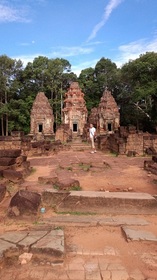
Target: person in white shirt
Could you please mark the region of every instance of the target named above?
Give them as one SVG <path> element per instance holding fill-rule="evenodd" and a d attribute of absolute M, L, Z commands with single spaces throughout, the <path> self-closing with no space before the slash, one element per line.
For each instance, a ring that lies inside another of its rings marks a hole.
<path fill-rule="evenodd" d="M 96 151 L 95 146 L 94 139 L 96 132 L 96 128 L 92 125 L 94 124 L 90 124 L 89 133 L 89 135 L 91 143 L 92 150 L 91 153 L 95 153 Z"/>

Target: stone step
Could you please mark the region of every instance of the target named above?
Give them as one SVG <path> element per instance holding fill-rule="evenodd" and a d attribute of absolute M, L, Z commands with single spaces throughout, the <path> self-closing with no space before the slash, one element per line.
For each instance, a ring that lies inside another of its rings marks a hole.
<path fill-rule="evenodd" d="M 57 193 L 50 189 L 46 191 L 46 196 L 45 196 L 43 192 L 43 201 L 44 197 L 49 197 L 49 204 L 52 200 L 52 202 L 57 201 L 56 208 L 58 212 L 84 212 L 93 213 L 110 214 L 114 213 L 115 214 L 152 214 L 157 215 L 157 202 L 156 198 L 149 194 L 145 193 L 139 193 L 131 192 L 133 193 L 117 192 L 105 192 L 83 191 L 71 191 L 65 195 L 65 192 L 61 192 Z M 57 198 L 58 195 L 58 200 Z"/>
<path fill-rule="evenodd" d="M 91 145 L 87 143 L 86 144 L 82 143 L 72 143 L 71 146 L 72 149 L 75 150 L 81 150 L 79 151 L 87 150 L 91 149 Z"/>

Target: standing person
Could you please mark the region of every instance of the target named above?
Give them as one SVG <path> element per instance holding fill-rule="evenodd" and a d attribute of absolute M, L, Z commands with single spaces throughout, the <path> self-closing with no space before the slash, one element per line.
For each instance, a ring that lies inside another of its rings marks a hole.
<path fill-rule="evenodd" d="M 89 133 L 89 135 L 91 143 L 92 150 L 91 153 L 95 153 L 96 152 L 94 140 L 94 137 L 96 133 L 96 128 L 92 125 L 94 124 L 90 124 Z"/>

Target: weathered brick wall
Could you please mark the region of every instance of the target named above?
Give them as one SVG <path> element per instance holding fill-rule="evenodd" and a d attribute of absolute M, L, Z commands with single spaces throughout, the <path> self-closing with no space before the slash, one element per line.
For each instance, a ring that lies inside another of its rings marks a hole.
<path fill-rule="evenodd" d="M 145 152 L 146 150 L 147 149 L 151 147 L 155 149 L 157 152 L 157 135 L 144 135 L 143 140 L 143 147 Z"/>
<path fill-rule="evenodd" d="M 128 135 L 126 145 L 126 154 L 130 151 L 134 151 L 139 155 L 143 155 L 144 152 L 143 147 L 143 133 L 132 133 Z"/>
<path fill-rule="evenodd" d="M 141 155 L 145 154 L 148 149 L 151 149 L 157 152 L 157 135 L 146 134 L 141 132 L 135 132 L 131 131 L 133 132 L 128 133 L 125 137 L 119 134 L 103 135 L 100 136 L 98 142 L 98 148 L 101 150 L 106 151 L 106 150 L 117 153 L 122 154 L 128 154 L 128 152 L 135 152 L 135 154 Z"/>
<path fill-rule="evenodd" d="M 4 136 L 6 137 L 1 136 L 0 139 L 0 149 L 5 149 L 3 150 L 12 149 L 21 149 L 21 140 L 18 136 L 17 138 L 10 136 Z"/>

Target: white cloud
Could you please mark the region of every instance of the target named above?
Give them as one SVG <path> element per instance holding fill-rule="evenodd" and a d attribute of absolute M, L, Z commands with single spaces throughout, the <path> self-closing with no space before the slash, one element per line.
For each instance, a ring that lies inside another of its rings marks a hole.
<path fill-rule="evenodd" d="M 23 9 L 19 9 L 11 7 L 8 5 L 4 4 L 0 4 L 0 22 L 30 22 L 30 20 L 26 18 L 27 10 L 28 9 L 21 8 Z"/>
<path fill-rule="evenodd" d="M 121 67 L 125 62 L 126 64 L 129 60 L 133 60 L 137 58 L 142 54 L 146 53 L 147 52 L 156 52 L 157 48 L 157 37 L 150 41 L 149 41 L 145 39 L 140 40 L 132 42 L 128 44 L 119 46 L 119 53 L 118 57 L 114 61 L 118 67 Z"/>
<path fill-rule="evenodd" d="M 88 36 L 87 42 L 91 40 L 96 37 L 98 31 L 103 27 L 110 16 L 113 10 L 120 4 L 121 4 L 122 1 L 125 1 L 123 0 L 110 0 L 104 11 L 104 13 L 101 21 L 97 24 L 95 26 L 92 31 L 92 32 L 89 37 Z"/>
<path fill-rule="evenodd" d="M 33 62 L 34 58 L 38 57 L 39 56 L 46 56 L 42 54 L 31 54 L 29 55 L 23 55 L 11 57 L 14 59 L 23 61 L 22 62 L 24 67 L 26 66 L 28 62 Z"/>
<path fill-rule="evenodd" d="M 93 48 L 82 47 L 80 46 L 68 47 L 60 46 L 62 47 L 58 47 L 57 50 L 51 52 L 53 53 L 49 54 L 53 57 L 70 57 L 80 55 L 89 54 L 93 52 Z"/>
<path fill-rule="evenodd" d="M 81 63 L 76 65 L 72 65 L 71 67 L 71 71 L 74 72 L 78 77 L 79 75 L 83 69 L 90 68 L 90 67 L 94 68 L 99 59 L 93 59 L 95 60 L 85 61 Z"/>
<path fill-rule="evenodd" d="M 35 45 L 35 41 L 33 40 L 30 42 L 23 42 L 18 44 L 21 46 L 32 46 L 34 43 Z"/>

